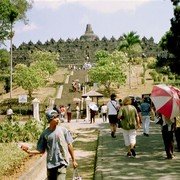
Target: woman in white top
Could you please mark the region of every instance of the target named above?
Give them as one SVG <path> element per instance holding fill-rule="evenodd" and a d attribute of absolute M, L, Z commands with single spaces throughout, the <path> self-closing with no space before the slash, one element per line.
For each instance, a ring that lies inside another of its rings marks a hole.
<path fill-rule="evenodd" d="M 80 108 L 78 103 L 76 103 L 76 123 L 78 121 L 80 113 Z"/>
<path fill-rule="evenodd" d="M 101 107 L 101 113 L 103 121 L 104 122 L 108 121 L 107 120 L 107 105 L 103 103 L 103 105 Z"/>

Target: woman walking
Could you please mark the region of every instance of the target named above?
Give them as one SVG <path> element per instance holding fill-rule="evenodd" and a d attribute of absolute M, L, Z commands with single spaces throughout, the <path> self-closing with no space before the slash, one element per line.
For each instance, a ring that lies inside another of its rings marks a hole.
<path fill-rule="evenodd" d="M 78 122 L 80 114 L 80 110 L 79 103 L 76 103 L 76 122 Z"/>
<path fill-rule="evenodd" d="M 136 129 L 140 128 L 140 123 L 138 114 L 136 108 L 132 105 L 131 104 L 131 98 L 129 97 L 125 97 L 123 101 L 123 105 L 120 109 L 118 114 L 118 118 L 121 119 L 122 129 L 124 141 L 127 148 L 127 156 L 129 157 L 133 156 L 134 158 L 136 155 L 136 153 L 134 148 L 136 143 Z"/>

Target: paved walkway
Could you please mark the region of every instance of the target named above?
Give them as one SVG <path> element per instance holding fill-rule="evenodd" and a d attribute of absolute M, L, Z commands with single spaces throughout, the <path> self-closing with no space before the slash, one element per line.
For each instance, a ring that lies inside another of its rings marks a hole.
<path fill-rule="evenodd" d="M 160 126 L 155 124 L 152 121 L 150 131 L 150 136 L 146 137 L 142 135 L 142 130 L 138 130 L 137 137 L 137 141 L 136 150 L 137 154 L 136 158 L 130 158 L 126 156 L 126 150 L 123 139 L 121 129 L 117 129 L 117 137 L 113 139 L 110 135 L 109 123 L 102 123 L 102 119 L 97 119 L 95 124 L 89 124 L 88 122 L 81 120 L 77 122 L 73 119 L 71 123 L 62 123 L 73 132 L 76 132 L 80 128 L 94 127 L 100 130 L 98 142 L 97 154 L 97 158 L 95 170 L 95 176 L 94 180 L 122 180 L 126 179 L 130 180 L 137 179 L 148 180 L 178 180 L 180 176 L 180 167 L 179 169 L 180 161 L 180 152 L 175 152 L 175 159 L 169 160 L 165 160 L 165 155 L 164 148 L 161 136 Z M 92 180 L 87 177 L 83 177 L 83 179 Z M 45 171 L 42 173 L 45 174 Z"/>
<path fill-rule="evenodd" d="M 102 128 L 100 128 L 100 132 L 98 149 L 97 154 L 97 160 L 95 176 L 95 180 L 110 180 L 131 179 L 129 180 L 135 179 L 170 180 L 178 180 L 180 176 L 180 167 L 179 169 L 180 161 L 180 152 L 175 152 L 176 157 L 172 160 L 165 160 L 165 154 L 161 136 L 160 126 L 155 124 L 152 121 L 150 131 L 150 136 L 146 137 L 142 135 L 142 130 L 138 131 L 136 148 L 137 154 L 136 158 L 126 157 L 126 151 L 122 135 L 121 129 L 118 129 L 117 136 L 115 139 L 110 136 L 110 132 L 108 124 Z"/>

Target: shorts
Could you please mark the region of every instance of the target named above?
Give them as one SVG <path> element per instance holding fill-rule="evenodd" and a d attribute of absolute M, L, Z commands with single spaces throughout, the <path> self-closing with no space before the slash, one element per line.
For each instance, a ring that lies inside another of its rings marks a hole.
<path fill-rule="evenodd" d="M 125 145 L 125 146 L 129 146 L 130 144 L 135 145 L 136 143 L 136 130 L 135 129 L 127 130 L 122 129 L 124 139 Z"/>
<path fill-rule="evenodd" d="M 108 115 L 109 123 L 112 124 L 117 124 L 118 120 L 117 119 L 117 115 Z"/>

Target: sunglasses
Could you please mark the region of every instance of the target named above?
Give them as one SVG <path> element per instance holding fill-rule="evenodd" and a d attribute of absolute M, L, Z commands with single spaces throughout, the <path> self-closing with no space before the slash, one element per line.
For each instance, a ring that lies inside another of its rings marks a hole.
<path fill-rule="evenodd" d="M 52 115 L 54 116 L 50 119 L 52 120 L 60 117 L 58 116 L 60 115 Z"/>
<path fill-rule="evenodd" d="M 59 118 L 59 115 L 55 115 L 54 118 Z"/>

